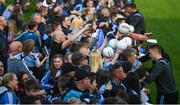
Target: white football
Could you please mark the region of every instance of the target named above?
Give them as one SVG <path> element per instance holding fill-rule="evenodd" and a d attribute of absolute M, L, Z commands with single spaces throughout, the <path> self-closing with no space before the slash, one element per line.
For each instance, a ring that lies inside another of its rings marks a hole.
<path fill-rule="evenodd" d="M 116 49 L 118 41 L 118 40 L 114 38 L 110 40 L 109 43 L 109 47 L 110 47 L 114 49 Z"/>
<path fill-rule="evenodd" d="M 134 32 L 134 26 L 130 25 L 129 26 L 129 32 Z"/>
<path fill-rule="evenodd" d="M 104 48 L 102 54 L 103 52 L 103 57 L 108 58 L 108 57 L 112 57 L 114 54 L 114 50 L 110 47 L 106 47 Z"/>
<path fill-rule="evenodd" d="M 132 44 L 132 39 L 129 37 L 125 37 L 122 39 L 125 43 L 126 41 L 127 46 L 131 46 Z"/>
<path fill-rule="evenodd" d="M 125 50 L 127 48 L 127 44 L 124 40 L 120 40 L 119 42 L 118 40 L 117 47 L 118 49 Z"/>
<path fill-rule="evenodd" d="M 120 24 L 119 28 L 119 32 L 123 33 L 124 34 L 128 33 L 129 31 L 129 25 L 127 23 L 124 23 Z"/>

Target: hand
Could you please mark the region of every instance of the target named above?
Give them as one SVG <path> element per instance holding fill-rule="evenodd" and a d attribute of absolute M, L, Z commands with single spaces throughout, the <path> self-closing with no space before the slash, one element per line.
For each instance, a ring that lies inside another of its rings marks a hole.
<path fill-rule="evenodd" d="M 147 94 L 151 93 L 150 92 L 150 89 L 146 88 L 143 88 L 143 91 Z"/>
<path fill-rule="evenodd" d="M 124 51 L 122 49 L 118 49 L 117 48 L 116 53 L 120 54 Z"/>
<path fill-rule="evenodd" d="M 89 28 L 93 25 L 91 24 L 86 24 L 84 27 L 85 30 L 91 29 Z"/>
<path fill-rule="evenodd" d="M 39 90 L 37 93 L 37 95 L 42 96 L 46 96 L 46 94 L 45 90 Z"/>
<path fill-rule="evenodd" d="M 44 59 L 47 60 L 49 57 L 47 54 Z"/>
<path fill-rule="evenodd" d="M 111 82 L 109 81 L 105 87 L 105 90 L 111 90 L 112 88 Z"/>

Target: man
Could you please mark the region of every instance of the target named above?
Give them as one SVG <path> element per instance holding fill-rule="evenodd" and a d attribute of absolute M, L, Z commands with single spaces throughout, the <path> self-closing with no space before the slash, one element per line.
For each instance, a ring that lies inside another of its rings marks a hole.
<path fill-rule="evenodd" d="M 37 81 L 33 79 L 30 79 L 26 81 L 25 80 L 24 85 L 25 97 L 24 97 L 21 99 L 24 100 L 24 98 L 26 99 L 26 96 L 39 96 L 40 98 L 41 103 L 44 104 L 49 104 L 48 100 L 44 98 L 46 97 L 46 95 L 45 91 L 40 89 L 40 85 L 39 85 L 38 81 Z"/>
<path fill-rule="evenodd" d="M 79 68 L 84 65 L 87 65 L 88 64 L 88 60 L 84 55 L 79 52 L 74 52 L 76 53 L 73 53 L 71 58 L 72 62 L 72 63 L 75 67 Z"/>
<path fill-rule="evenodd" d="M 0 16 L 0 60 L 3 62 L 5 70 L 7 70 L 7 65 L 8 51 L 8 42 L 6 38 L 7 36 L 7 34 L 4 30 L 7 25 L 7 22 L 5 18 L 6 17 Z"/>
<path fill-rule="evenodd" d="M 18 90 L 18 81 L 16 75 L 13 73 L 8 73 L 4 75 L 3 78 L 3 86 L 0 87 L 0 103 L 3 104 L 19 104 L 19 99 L 14 92 L 17 88 Z"/>
<path fill-rule="evenodd" d="M 90 73 L 83 69 L 77 69 L 75 75 L 75 85 L 69 90 L 68 91 L 64 96 L 63 99 L 65 101 L 67 101 L 73 98 L 78 99 L 79 99 L 83 96 L 85 95 L 89 95 L 89 93 L 88 89 L 90 88 L 90 78 L 88 77 L 91 77 L 91 73 Z"/>
<path fill-rule="evenodd" d="M 156 61 L 150 74 L 146 77 L 146 81 L 149 83 L 153 81 L 155 81 L 157 89 L 157 104 L 177 104 L 178 102 L 178 92 L 176 88 L 174 79 L 172 71 L 172 68 L 170 62 L 166 59 L 163 58 L 161 54 L 161 48 L 157 45 L 153 45 L 148 48 L 148 52 L 150 57 L 153 61 Z"/>
<path fill-rule="evenodd" d="M 35 44 L 35 48 L 34 51 L 37 52 L 40 50 L 40 43 L 39 36 L 36 34 L 37 30 L 37 24 L 34 22 L 32 21 L 28 23 L 28 25 L 29 31 L 27 32 L 22 33 L 21 35 L 16 38 L 17 41 L 21 41 L 22 42 L 26 40 L 30 39 L 34 40 Z"/>
<path fill-rule="evenodd" d="M 10 46 L 10 55 L 13 56 L 14 56 L 22 52 L 23 45 L 22 44 L 20 41 L 14 41 L 10 44 L 9 48 Z"/>
<path fill-rule="evenodd" d="M 109 73 L 110 73 L 111 80 L 107 83 L 101 86 L 99 90 L 101 91 L 99 92 L 104 94 L 103 95 L 105 98 L 111 96 L 112 96 L 111 90 L 116 87 L 117 87 L 122 90 L 125 91 L 126 91 L 126 88 L 123 82 L 123 81 L 125 77 L 125 73 L 122 67 L 122 64 L 118 63 L 116 63 L 111 66 L 110 67 Z"/>
<path fill-rule="evenodd" d="M 132 2 L 128 3 L 125 5 L 125 14 L 127 15 L 126 19 L 126 23 L 127 23 L 134 26 L 135 30 L 134 29 L 134 33 L 140 34 L 144 34 L 145 32 L 145 24 L 143 15 L 136 9 L 136 4 Z"/>
<path fill-rule="evenodd" d="M 135 49 L 131 48 L 126 48 L 128 49 L 124 50 L 123 55 L 124 55 L 124 59 L 132 64 L 132 70 L 135 71 L 141 67 L 142 65 L 142 63 L 137 59 Z"/>
<path fill-rule="evenodd" d="M 62 16 L 60 21 L 62 28 L 62 30 L 66 36 L 67 35 L 69 34 L 73 31 L 71 30 L 70 29 L 70 20 L 68 16 Z"/>

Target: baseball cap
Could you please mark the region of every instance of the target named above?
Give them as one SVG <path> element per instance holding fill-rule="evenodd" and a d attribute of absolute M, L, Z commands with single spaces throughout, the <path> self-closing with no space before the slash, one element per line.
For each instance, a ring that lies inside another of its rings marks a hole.
<path fill-rule="evenodd" d="M 151 44 L 157 44 L 159 42 L 155 39 L 148 39 L 147 42 Z"/>

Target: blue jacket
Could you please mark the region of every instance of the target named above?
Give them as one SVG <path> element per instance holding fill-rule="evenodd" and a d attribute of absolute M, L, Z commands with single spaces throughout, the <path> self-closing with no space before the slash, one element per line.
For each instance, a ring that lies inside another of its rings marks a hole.
<path fill-rule="evenodd" d="M 1 86 L 0 89 L 0 104 L 19 104 L 20 102 L 19 98 L 17 97 L 15 93 L 6 87 L 5 86 Z"/>
<path fill-rule="evenodd" d="M 27 31 L 29 32 L 25 32 L 20 35 L 16 38 L 17 41 L 21 41 L 22 42 L 28 39 L 30 39 L 34 40 L 35 44 L 35 50 L 34 48 L 35 52 L 38 52 L 40 49 L 40 41 L 39 43 L 40 40 L 38 36 L 35 32 L 33 32 Z"/>
<path fill-rule="evenodd" d="M 63 98 L 63 100 L 68 102 L 69 100 L 70 99 L 75 98 L 76 99 L 80 99 L 80 98 L 84 93 L 82 91 L 78 91 L 74 89 L 72 89 L 68 92 L 67 92 Z"/>
<path fill-rule="evenodd" d="M 42 79 L 40 83 L 40 85 L 44 88 L 42 89 L 49 90 L 50 90 L 54 88 L 54 83 L 52 82 L 48 82 L 52 79 L 51 75 L 50 70 L 49 70 Z M 62 74 L 61 73 L 59 69 L 56 73 L 56 77 L 58 77 Z"/>

